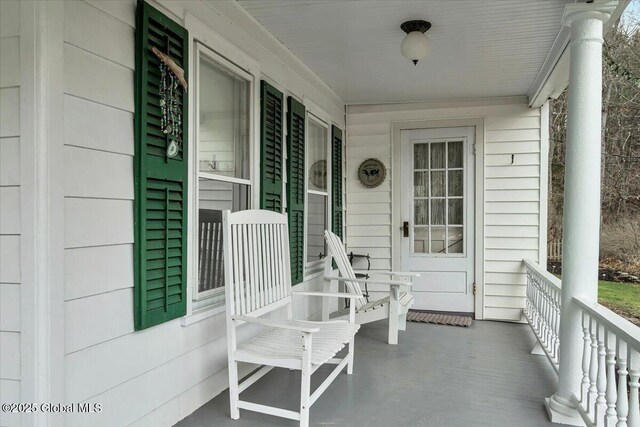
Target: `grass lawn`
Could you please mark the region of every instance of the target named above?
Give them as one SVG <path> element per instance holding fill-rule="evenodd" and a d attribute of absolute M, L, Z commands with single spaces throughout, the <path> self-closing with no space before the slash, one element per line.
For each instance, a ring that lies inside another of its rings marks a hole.
<path fill-rule="evenodd" d="M 635 324 L 640 325 L 640 285 L 636 284 L 608 282 L 609 281 L 599 281 L 599 303 L 634 322 Z"/>

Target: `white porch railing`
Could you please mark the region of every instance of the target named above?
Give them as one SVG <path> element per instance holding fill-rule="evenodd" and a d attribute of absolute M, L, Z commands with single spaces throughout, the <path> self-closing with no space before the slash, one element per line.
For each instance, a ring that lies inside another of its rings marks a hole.
<path fill-rule="evenodd" d="M 580 298 L 573 298 L 582 313 L 584 340 L 582 359 L 582 382 L 579 396 L 575 396 L 575 402 L 587 425 L 597 426 L 640 427 L 639 381 L 640 377 L 640 328 L 600 304 Z"/>
<path fill-rule="evenodd" d="M 573 303 L 577 304 L 582 316 L 584 346 L 582 352 L 582 381 L 579 392 L 573 396 L 574 403 L 587 426 L 626 427 L 640 427 L 640 328 L 596 302 L 581 298 L 574 298 Z M 545 354 L 558 374 L 558 361 L 561 294 L 561 281 L 534 262 L 524 260 L 527 277 L 527 296 L 524 314 L 538 340 L 541 350 L 540 354 Z"/>
<path fill-rule="evenodd" d="M 561 281 L 550 273 L 540 267 L 536 262 L 524 260 L 527 277 L 526 306 L 523 312 L 529 324 L 539 343 L 534 350 L 533 353 L 546 355 L 557 374 L 558 372 L 558 362 L 561 292 Z"/>

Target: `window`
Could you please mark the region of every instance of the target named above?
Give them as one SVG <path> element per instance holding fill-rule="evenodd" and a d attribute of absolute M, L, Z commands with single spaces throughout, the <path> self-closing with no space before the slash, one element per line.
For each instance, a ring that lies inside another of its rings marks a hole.
<path fill-rule="evenodd" d="M 327 127 L 309 116 L 308 122 L 307 153 L 306 163 L 307 173 L 307 198 L 306 259 L 308 264 L 322 259 L 327 253 L 324 237 L 324 231 L 328 226 L 328 186 L 327 175 L 328 131 Z"/>
<path fill-rule="evenodd" d="M 197 97 L 196 106 L 197 146 L 196 153 L 197 177 L 196 184 L 197 198 L 196 207 L 198 219 L 197 238 L 198 249 L 197 284 L 195 291 L 195 299 L 202 299 L 222 293 L 224 285 L 224 276 L 222 242 L 222 210 L 238 211 L 250 208 L 251 192 L 250 138 L 251 132 L 251 75 L 199 45 L 197 68 Z"/>

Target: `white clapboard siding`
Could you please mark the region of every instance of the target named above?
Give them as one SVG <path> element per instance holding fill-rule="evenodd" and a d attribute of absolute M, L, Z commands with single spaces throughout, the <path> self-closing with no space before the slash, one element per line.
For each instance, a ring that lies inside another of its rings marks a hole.
<path fill-rule="evenodd" d="M 0 378 L 0 396 L 2 396 L 2 402 L 20 402 L 20 381 Z M 19 426 L 21 414 L 18 412 L 8 412 L 0 411 L 0 425 L 5 426 Z M 4 2 L 0 2 L 1 6 Z"/>
<path fill-rule="evenodd" d="M 21 332 L 21 319 L 20 315 L 21 311 L 19 302 L 21 293 L 21 288 L 19 284 L 7 283 L 0 283 L 0 331 L 15 332 Z"/>
<path fill-rule="evenodd" d="M 134 249 L 133 245 L 134 61 L 135 1 L 74 1 L 64 3 L 64 74 L 65 202 L 64 206 L 65 228 L 65 395 L 69 401 L 99 402 L 104 406 L 101 414 L 65 414 L 64 424 L 68 426 L 107 426 L 122 425 L 151 426 L 175 424 L 227 387 L 224 316 L 217 307 L 210 316 L 192 323 L 178 319 L 141 331 L 133 332 Z M 214 32 L 241 51 L 254 57 L 265 75 L 300 98 L 309 99 L 328 112 L 335 123 L 344 123 L 344 104 L 277 41 L 264 35 L 264 29 L 239 11 L 234 5 L 215 5 L 202 2 L 161 2 L 156 6 L 178 21 L 188 13 L 211 26 Z M 212 187 L 200 182 L 202 207 L 230 208 L 232 197 L 229 187 L 214 182 Z M 296 318 L 319 318 L 321 307 L 320 299 L 307 298 L 293 304 Z M 8 153 L 19 163 L 19 140 L 3 138 L 2 154 Z M 14 185 L 20 169 L 4 169 L 4 158 L 0 182 Z M 295 286 L 303 290 L 321 290 L 321 280 L 317 278 Z M 2 247 L 12 247 L 11 254 L 19 254 L 19 242 L 1 239 Z M 3 270 L 0 275 L 19 282 L 19 270 Z M 256 329 L 249 326 L 241 328 L 242 340 L 250 337 Z M 3 101 L 17 98 L 17 94 L 3 93 Z M 377 254 L 388 258 L 388 248 Z M 0 0 L 3 12 L 8 6 Z M 216 41 L 209 46 L 217 51 Z"/>
<path fill-rule="evenodd" d="M 95 102 L 72 96 L 67 94 L 64 98 L 64 125 L 65 145 L 72 146 L 90 148 L 102 151 L 116 153 L 134 155 L 133 133 L 134 117 L 132 112 L 124 111 Z"/>
<path fill-rule="evenodd" d="M 0 331 L 0 378 L 4 379 L 19 380 L 20 378 L 20 342 L 21 334 L 18 332 Z"/>
<path fill-rule="evenodd" d="M 524 301 L 521 287 L 524 281 L 521 259 L 528 257 L 538 259 L 540 228 L 540 202 L 541 126 L 540 110 L 527 108 L 526 100 L 522 99 L 521 103 L 506 105 L 466 105 L 463 101 L 459 106 L 412 108 L 405 106 L 356 106 L 348 108 L 347 171 L 348 186 L 347 199 L 347 242 L 349 251 L 368 253 L 374 248 L 382 255 L 372 261 L 372 267 L 391 266 L 391 214 L 392 210 L 391 177 L 391 122 L 485 117 L 484 168 L 483 175 L 485 226 L 484 230 L 485 286 L 484 292 L 485 318 L 518 321 Z M 367 190 L 357 182 L 357 168 L 365 157 L 379 157 L 387 167 L 387 179 L 381 187 Z"/>
<path fill-rule="evenodd" d="M 0 234 L 9 235 L 15 235 L 20 234 L 20 225 L 21 221 L 20 216 L 20 186 L 0 186 Z"/>
<path fill-rule="evenodd" d="M 2 123 L 2 127 L 0 129 L 0 138 L 14 137 L 19 135 L 20 117 L 20 92 L 19 87 L 9 87 L 5 88 L 0 88 L 0 123 Z"/>
<path fill-rule="evenodd" d="M 133 243 L 116 245 L 87 247 L 69 249 L 65 250 L 64 260 L 65 270 L 65 300 L 70 300 L 132 287 L 134 283 Z M 91 280 L 86 279 L 91 276 Z"/>
<path fill-rule="evenodd" d="M 9 137 L 7 138 L 0 138 L 0 186 L 14 186 L 20 184 L 20 139 L 17 137 Z"/>
<path fill-rule="evenodd" d="M 0 87 L 4 88 L 8 87 L 19 86 L 20 73 L 19 58 L 19 43 L 20 39 L 17 35 L 13 37 L 0 38 L 0 54 L 2 57 L 0 63 Z"/>
<path fill-rule="evenodd" d="M 20 39 L 19 35 L 20 8 L 19 1 L 0 1 L 0 394 L 2 402 L 19 403 L 21 390 L 21 258 L 20 254 L 22 225 L 20 205 L 21 196 L 20 159 Z M 20 414 L 1 411 L 0 416 L 0 426 L 20 426 Z"/>

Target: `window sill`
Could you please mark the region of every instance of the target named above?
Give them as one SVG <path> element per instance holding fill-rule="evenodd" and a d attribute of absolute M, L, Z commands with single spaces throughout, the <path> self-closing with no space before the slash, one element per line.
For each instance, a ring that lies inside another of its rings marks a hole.
<path fill-rule="evenodd" d="M 183 316 L 181 319 L 181 326 L 188 326 L 201 321 L 210 317 L 218 315 L 224 313 L 226 309 L 224 302 L 220 302 L 220 303 L 212 305 L 199 309 L 195 310 L 189 315 Z"/>

